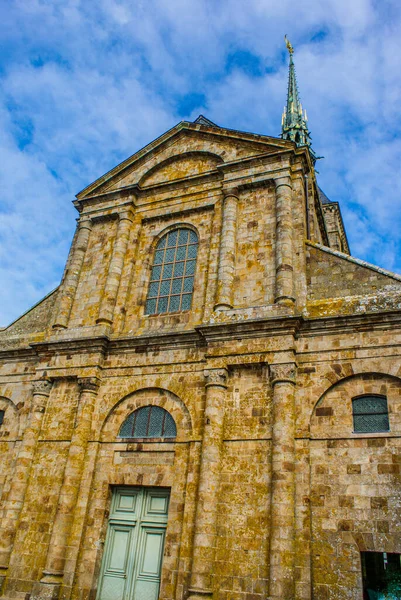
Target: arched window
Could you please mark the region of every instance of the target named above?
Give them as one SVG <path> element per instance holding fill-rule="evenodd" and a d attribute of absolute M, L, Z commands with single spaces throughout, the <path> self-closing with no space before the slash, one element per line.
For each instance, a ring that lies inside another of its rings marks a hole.
<path fill-rule="evenodd" d="M 174 419 L 165 409 L 154 405 L 150 405 L 138 409 L 129 415 L 122 425 L 119 432 L 119 437 L 124 438 L 176 438 L 176 427 Z"/>
<path fill-rule="evenodd" d="M 188 310 L 191 306 L 198 245 L 198 238 L 195 232 L 188 228 L 180 228 L 169 232 L 160 239 L 156 247 L 145 309 L 145 314 L 157 314 Z"/>
<path fill-rule="evenodd" d="M 365 433 L 384 432 L 389 431 L 389 421 L 388 414 L 387 399 L 385 396 L 375 395 L 365 395 L 352 400 L 354 426 L 354 433 Z"/>

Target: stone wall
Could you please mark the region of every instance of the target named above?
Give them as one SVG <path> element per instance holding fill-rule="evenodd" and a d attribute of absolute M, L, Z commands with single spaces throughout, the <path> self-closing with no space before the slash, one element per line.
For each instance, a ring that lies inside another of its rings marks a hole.
<path fill-rule="evenodd" d="M 310 598 L 312 584 L 314 597 L 340 600 L 345 592 L 356 600 L 361 594 L 360 550 L 399 552 L 400 461 L 400 398 L 399 359 L 394 357 L 396 336 L 394 328 L 391 334 L 384 333 L 379 351 L 377 334 L 300 336 L 297 349 L 296 423 L 295 586 L 294 598 Z M 204 350 L 165 350 L 154 353 L 151 349 L 145 354 L 111 355 L 97 394 L 93 424 L 80 477 L 78 501 L 69 533 L 62 597 L 89 598 L 95 597 L 112 485 L 139 485 L 171 487 L 171 503 L 160 599 L 185 599 L 190 583 L 204 417 Z M 280 337 L 252 339 L 237 347 L 246 366 L 236 365 L 235 342 L 210 349 L 215 363 L 223 357 L 229 369 L 223 431 L 221 472 L 217 504 L 217 541 L 213 574 L 217 599 L 244 600 L 265 598 L 269 588 L 269 543 L 271 527 L 271 464 L 272 392 L 268 366 L 287 346 Z M 7 598 L 23 598 L 43 575 L 57 506 L 78 406 L 80 392 L 74 380 L 55 380 L 47 406 L 9 569 Z M 177 442 L 136 443 L 117 440 L 120 425 L 129 413 L 139 406 L 154 403 L 166 408 L 177 422 Z M 351 398 L 362 393 L 387 394 L 390 414 L 390 434 L 353 434 Z M 15 460 L 20 443 L 13 442 L 8 460 Z M 388 359 L 371 359 L 369 355 L 388 355 Z M 376 351 L 368 351 L 375 341 Z M 48 373 L 56 375 L 56 367 Z"/>
<path fill-rule="evenodd" d="M 400 278 L 320 246 L 328 238 L 311 184 L 307 208 L 304 175 L 311 170 L 307 155 L 287 141 L 181 124 L 78 195 L 79 225 L 54 311 L 50 299 L 34 309 L 30 318 L 0 333 L 0 410 L 7 412 L 0 430 L 0 580 L 2 600 L 96 600 L 112 493 L 115 486 L 160 486 L 171 491 L 159 600 L 308 600 L 336 600 L 361 598 L 360 551 L 401 552 L 400 542 L 400 351 L 401 331 Z M 163 234 L 180 224 L 194 229 L 200 238 L 192 309 L 181 313 L 146 316 L 144 308 L 155 246 Z M 177 426 L 177 439 L 123 439 L 118 436 L 122 423 L 135 409 L 152 404 L 169 411 Z M 387 395 L 390 413 L 390 433 L 354 434 L 352 427 L 352 397 L 365 392 Z M 308 221 L 313 242 L 305 242 Z"/>

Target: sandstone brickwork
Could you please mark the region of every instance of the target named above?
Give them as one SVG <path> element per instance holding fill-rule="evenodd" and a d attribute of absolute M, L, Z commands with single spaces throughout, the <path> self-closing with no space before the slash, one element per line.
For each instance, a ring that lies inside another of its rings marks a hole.
<path fill-rule="evenodd" d="M 326 224 L 309 152 L 289 141 L 234 131 L 199 123 L 181 123 L 82 191 L 74 201 L 80 216 L 61 286 L 22 318 L 0 331 L 0 410 L 5 411 L 0 433 L 0 579 L 2 600 L 96 600 L 112 495 L 116 486 L 170 489 L 170 501 L 161 575 L 159 600 L 360 600 L 362 596 L 361 551 L 401 553 L 401 348 L 401 277 L 349 257 L 338 242 L 343 234 L 338 219 Z M 147 315 L 145 309 L 156 246 L 166 233 L 183 227 L 197 234 L 198 248 L 191 309 Z M 124 420 L 136 410 L 153 404 L 168 411 L 176 423 L 177 437 L 129 439 L 118 436 Z M 390 428 L 387 432 L 353 433 L 352 398 L 371 394 L 387 398 Z"/>

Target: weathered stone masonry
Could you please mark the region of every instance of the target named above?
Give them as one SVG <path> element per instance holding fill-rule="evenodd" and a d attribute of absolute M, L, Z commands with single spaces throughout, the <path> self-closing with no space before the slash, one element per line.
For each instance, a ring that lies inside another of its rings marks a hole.
<path fill-rule="evenodd" d="M 5 411 L 0 431 L 0 578 L 2 599 L 96 600 L 112 497 L 114 489 L 169 489 L 170 498 L 159 594 L 160 600 L 308 600 L 360 600 L 362 594 L 361 551 L 401 552 L 400 485 L 401 453 L 401 278 L 338 251 L 340 220 L 331 220 L 329 237 L 308 148 L 299 148 L 291 141 L 227 130 L 207 123 L 181 123 L 77 195 L 78 225 L 63 282 L 54 293 L 0 333 L 0 409 Z M 183 227 L 197 234 L 198 248 L 191 308 L 180 312 L 144 314 L 156 245 L 165 233 Z M 132 411 L 151 405 L 162 407 L 175 419 L 177 438 L 126 439 L 119 436 L 121 426 Z M 383 394 L 388 401 L 390 432 L 354 434 L 351 399 L 365 394 Z"/>

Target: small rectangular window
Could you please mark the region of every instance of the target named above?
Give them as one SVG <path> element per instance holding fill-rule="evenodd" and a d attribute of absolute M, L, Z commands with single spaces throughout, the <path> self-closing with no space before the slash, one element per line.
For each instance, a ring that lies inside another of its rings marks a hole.
<path fill-rule="evenodd" d="M 361 552 L 361 559 L 363 586 L 363 598 L 367 600 L 386 598 L 397 599 L 401 598 L 401 555 L 397 553 L 375 552 Z"/>
<path fill-rule="evenodd" d="M 384 396 L 379 396 L 368 395 L 352 399 L 353 412 L 354 430 L 355 433 L 365 433 L 384 432 L 389 431 L 389 423 L 387 402 L 387 398 Z"/>
<path fill-rule="evenodd" d="M 0 410 L 0 424 L 1 426 L 4 420 L 4 416 L 5 412 L 4 410 Z"/>

